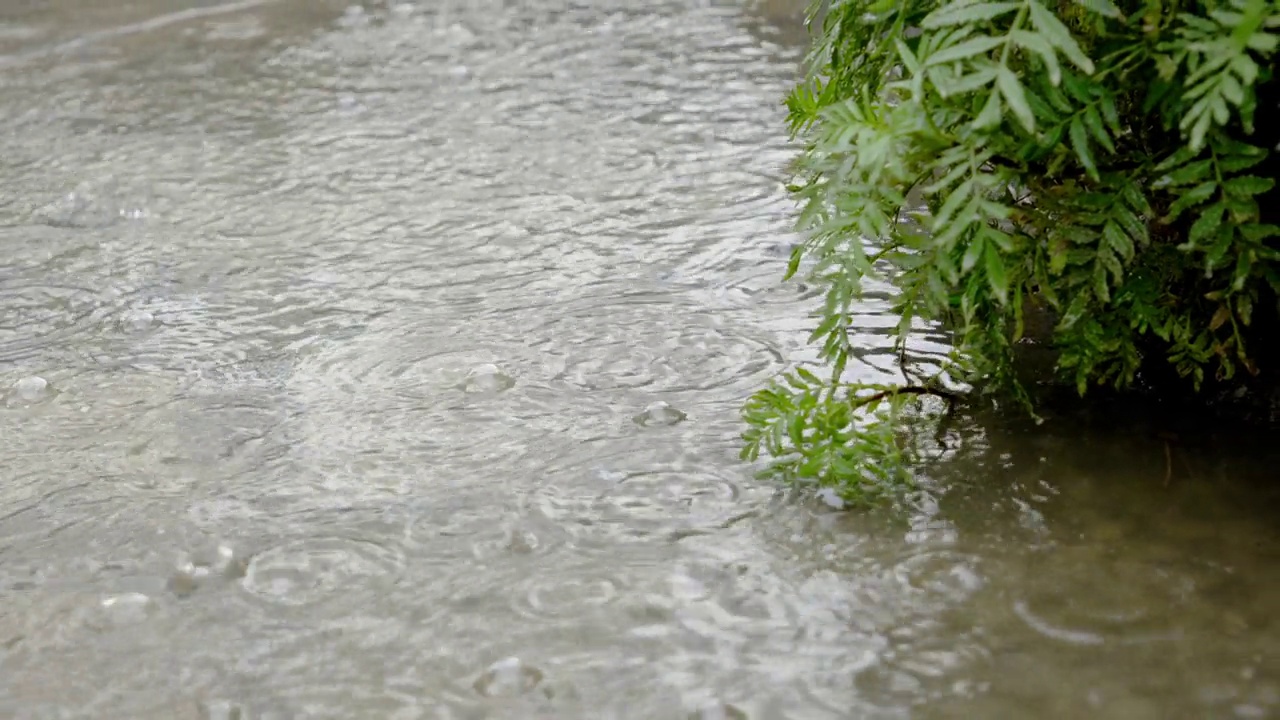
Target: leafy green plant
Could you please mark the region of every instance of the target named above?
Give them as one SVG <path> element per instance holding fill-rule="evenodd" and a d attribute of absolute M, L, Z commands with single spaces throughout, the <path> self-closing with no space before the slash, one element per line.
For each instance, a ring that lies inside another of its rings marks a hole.
<path fill-rule="evenodd" d="M 1264 208 L 1275 182 L 1265 168 L 1280 132 L 1274 125 L 1254 131 L 1260 90 L 1273 88 L 1273 59 L 1280 44 L 1280 0 L 832 0 L 810 62 L 811 73 L 787 98 L 791 131 L 805 141 L 791 189 L 800 202 L 805 241 L 793 254 L 785 276 L 803 272 L 826 291 L 813 337 L 830 372 L 822 379 L 807 370 L 789 374 L 752 396 L 745 408 L 744 458 L 768 457 L 766 473 L 835 488 L 853 502 L 873 501 L 902 486 L 914 457 L 897 431 L 899 413 L 911 400 L 934 393 L 954 402 L 953 387 L 964 387 L 969 397 L 1005 397 L 1034 412 L 1032 393 L 1017 371 L 1020 346 L 1031 341 L 1050 344 L 1057 356 L 1056 376 L 1084 394 L 1099 384 L 1123 390 L 1165 373 L 1194 389 L 1263 372 L 1251 345 L 1279 326 L 1258 321 L 1259 307 L 1272 319 L 1280 286 L 1280 231 Z M 904 361 L 901 386 L 869 386 L 847 381 L 853 311 L 869 278 L 894 287 L 900 358 L 917 320 L 944 324 L 954 335 L 954 353 L 940 374 L 914 378 Z M 1029 338 L 1028 317 L 1051 317 L 1051 331 Z"/>

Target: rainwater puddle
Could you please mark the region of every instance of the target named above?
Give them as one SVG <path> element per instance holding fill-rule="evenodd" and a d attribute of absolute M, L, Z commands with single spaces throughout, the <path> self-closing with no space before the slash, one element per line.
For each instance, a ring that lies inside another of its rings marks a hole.
<path fill-rule="evenodd" d="M 932 493 L 902 517 L 837 512 L 833 498 L 793 498 L 757 481 L 737 460 L 740 402 L 776 372 L 805 360 L 814 289 L 780 284 L 796 209 L 781 187 L 791 157 L 780 100 L 799 72 L 796 3 L 437 0 L 261 0 L 197 2 L 52 0 L 0 8 L 0 277 L 0 716 L 18 718 L 573 718 L 614 719 L 1271 717 L 1280 712 L 1278 496 L 1266 447 L 1177 447 L 1168 486 L 1164 443 L 1137 426 L 1022 431 L 990 418 L 952 428 L 953 447 L 922 481 Z M 895 378 L 886 296 L 873 286 L 851 330 L 865 348 L 867 380 Z M 946 352 L 941 336 L 924 327 L 910 355 L 928 363 Z"/>

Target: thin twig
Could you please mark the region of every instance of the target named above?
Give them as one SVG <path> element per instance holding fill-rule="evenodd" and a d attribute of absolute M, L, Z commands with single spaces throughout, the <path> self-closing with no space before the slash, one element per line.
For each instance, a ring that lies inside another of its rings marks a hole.
<path fill-rule="evenodd" d="M 902 387 L 892 388 L 877 392 L 871 395 L 855 398 L 851 401 L 854 409 L 878 402 L 890 397 L 906 394 L 915 395 L 927 395 L 939 397 L 945 400 L 950 404 L 954 404 L 960 401 L 961 395 L 944 389 L 919 385 L 911 385 Z"/>

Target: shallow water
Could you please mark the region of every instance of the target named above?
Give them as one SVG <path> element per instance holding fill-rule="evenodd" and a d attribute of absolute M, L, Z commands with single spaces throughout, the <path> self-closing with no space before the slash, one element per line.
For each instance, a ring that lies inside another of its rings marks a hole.
<path fill-rule="evenodd" d="M 812 300 L 800 286 L 780 284 L 794 210 L 779 184 L 789 158 L 780 103 L 802 55 L 778 10 L 684 0 L 654 2 L 440 0 L 360 6 L 305 0 L 0 3 L 0 671 L 0 716 L 18 718 L 1255 718 L 1280 714 L 1278 498 L 1270 447 L 1170 445 L 1140 422 L 1062 423 L 1032 431 L 992 419 L 953 428 L 950 453 L 924 479 L 936 496 L 907 518 L 838 513 L 756 481 L 735 459 L 740 401 L 775 372 L 813 356 L 804 344 Z M 892 374 L 887 302 L 870 299 L 859 322 L 867 378 Z M 914 347 L 924 361 L 945 347 L 925 331 Z"/>

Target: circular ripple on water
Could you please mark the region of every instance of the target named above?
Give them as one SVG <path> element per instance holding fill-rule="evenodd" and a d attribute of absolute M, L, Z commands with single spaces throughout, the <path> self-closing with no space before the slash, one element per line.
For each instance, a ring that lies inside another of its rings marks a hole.
<path fill-rule="evenodd" d="M 318 352 L 301 365 L 297 387 L 329 393 L 336 391 L 353 399 L 373 400 L 379 397 L 396 397 L 408 399 L 427 399 L 463 389 L 468 373 L 481 366 L 503 364 L 503 358 L 488 348 L 471 347 L 449 348 L 459 343 L 443 338 L 413 338 L 387 334 L 371 334 L 354 342 L 333 345 Z"/>
<path fill-rule="evenodd" d="M 453 493 L 453 498 L 437 499 L 429 507 L 414 512 L 407 531 L 407 543 L 416 550 L 428 552 L 439 560 L 463 563 L 493 561 L 500 558 L 545 555 L 564 545 L 570 538 L 561 528 L 534 514 L 516 511 L 495 502 L 492 497 Z M 497 488 L 491 488 L 493 493 L 502 492 Z"/>
<path fill-rule="evenodd" d="M 528 512 L 544 518 L 570 535 L 579 549 L 607 552 L 621 544 L 674 541 L 693 535 L 707 534 L 728 523 L 743 510 L 738 501 L 740 490 L 734 481 L 706 472 L 670 470 L 643 470 L 623 471 L 598 468 L 591 484 L 568 486 L 547 483 L 533 489 L 524 497 L 522 503 Z"/>
<path fill-rule="evenodd" d="M 545 567 L 536 573 L 513 579 L 514 586 L 510 598 L 513 609 L 524 618 L 535 621 L 548 621 L 583 617 L 595 610 L 613 604 L 626 589 L 625 581 L 610 570 L 611 565 L 577 563 L 566 567 Z"/>
<path fill-rule="evenodd" d="M 405 558 L 400 550 L 369 541 L 335 536 L 295 539 L 257 554 L 249 561 L 241 584 L 248 593 L 271 604 L 290 606 L 314 605 L 343 593 L 368 592 L 370 581 L 397 577 L 404 568 Z"/>
<path fill-rule="evenodd" d="M 625 299 L 586 298 L 552 309 L 510 313 L 530 346 L 557 360 L 560 371 L 551 379 L 578 390 L 593 391 L 639 388 L 665 392 L 727 390 L 745 393 L 756 389 L 785 366 L 785 359 L 767 335 L 754 332 L 750 326 L 734 324 L 732 318 L 678 301 L 674 294 L 635 294 Z"/>
<path fill-rule="evenodd" d="M 1070 645 L 1091 646 L 1109 643 L 1136 644 L 1176 639 L 1179 631 L 1169 626 L 1168 619 L 1181 616 L 1178 605 L 1193 592 L 1196 583 L 1188 577 L 1182 577 L 1170 568 L 1108 558 L 1099 550 L 1061 549 L 1042 564 L 1037 575 L 1041 580 L 1032 583 L 1013 603 L 1013 614 L 1029 628 L 1042 636 Z"/>

